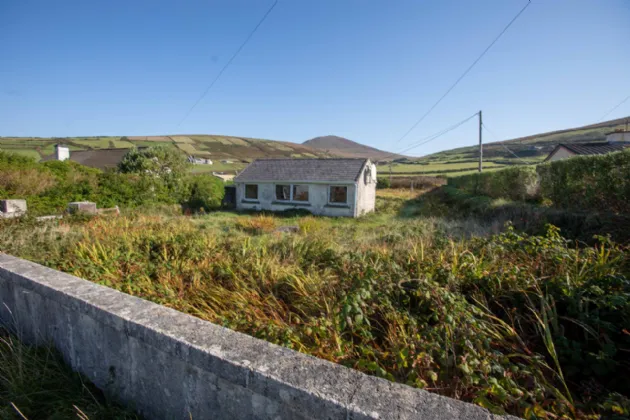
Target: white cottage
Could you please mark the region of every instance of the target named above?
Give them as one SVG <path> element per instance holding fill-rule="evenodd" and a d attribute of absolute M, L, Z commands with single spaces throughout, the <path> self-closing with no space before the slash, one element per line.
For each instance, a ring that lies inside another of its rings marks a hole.
<path fill-rule="evenodd" d="M 236 187 L 236 207 L 240 210 L 263 210 L 280 211 L 292 209 L 305 209 L 317 215 L 355 217 L 374 211 L 376 192 L 376 166 L 368 159 L 334 158 L 330 159 L 259 159 L 254 161 L 233 179 Z"/>

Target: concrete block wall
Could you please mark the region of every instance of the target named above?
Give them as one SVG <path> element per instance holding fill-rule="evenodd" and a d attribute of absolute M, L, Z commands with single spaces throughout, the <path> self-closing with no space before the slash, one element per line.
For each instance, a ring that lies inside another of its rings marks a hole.
<path fill-rule="evenodd" d="M 0 321 L 14 328 L 24 341 L 36 344 L 53 343 L 73 369 L 82 373 L 108 394 L 150 419 L 452 419 L 488 419 L 499 418 L 480 407 L 366 375 L 356 371 L 247 336 L 176 311 L 31 262 L 0 253 Z"/>

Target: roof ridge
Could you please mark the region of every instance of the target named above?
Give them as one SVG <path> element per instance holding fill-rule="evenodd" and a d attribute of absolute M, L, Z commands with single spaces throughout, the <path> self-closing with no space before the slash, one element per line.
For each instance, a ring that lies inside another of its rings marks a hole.
<path fill-rule="evenodd" d="M 267 161 L 274 160 L 292 161 L 301 160 L 367 160 L 370 158 L 365 158 L 349 157 L 347 158 L 343 157 L 321 158 L 323 157 L 311 158 L 266 158 L 262 157 L 264 158 L 255 158 L 254 161 L 261 160 Z"/>

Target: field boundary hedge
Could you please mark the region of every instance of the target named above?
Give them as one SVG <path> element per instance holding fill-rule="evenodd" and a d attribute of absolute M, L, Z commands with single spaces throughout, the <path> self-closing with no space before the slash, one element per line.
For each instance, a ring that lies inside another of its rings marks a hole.
<path fill-rule="evenodd" d="M 628 213 L 630 209 L 630 149 L 605 155 L 587 156 L 580 156 L 539 165 L 537 169 L 539 179 L 541 195 L 552 201 L 554 205 L 563 208 L 572 208 L 577 206 L 582 208 L 599 211 L 606 211 L 616 213 Z"/>
<path fill-rule="evenodd" d="M 521 166 L 474 174 L 448 179 L 448 185 L 471 194 L 522 201 L 539 200 L 549 200 L 554 206 L 566 209 L 575 208 L 619 214 L 630 212 L 630 149 L 622 151 L 603 155 L 574 157 L 533 166 Z"/>
<path fill-rule="evenodd" d="M 517 166 L 488 172 L 484 172 L 456 177 L 448 179 L 448 185 L 471 194 L 488 196 L 494 198 L 506 198 L 521 201 L 525 201 L 539 198 L 538 182 L 536 170 L 535 166 Z"/>

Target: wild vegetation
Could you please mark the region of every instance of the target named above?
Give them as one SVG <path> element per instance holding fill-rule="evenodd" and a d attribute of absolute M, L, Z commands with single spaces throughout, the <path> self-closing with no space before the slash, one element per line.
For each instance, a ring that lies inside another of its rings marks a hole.
<path fill-rule="evenodd" d="M 536 199 L 539 197 L 538 178 L 535 166 L 515 166 L 515 167 L 504 169 L 498 171 L 477 173 L 448 179 L 448 185 L 474 195 L 480 195 L 495 198 L 505 198 L 522 201 Z"/>
<path fill-rule="evenodd" d="M 558 228 L 549 225 L 541 235 L 528 235 L 512 227 L 503 228 L 476 218 L 441 217 L 441 205 L 433 194 L 412 197 L 410 191 L 378 190 L 377 213 L 355 220 L 294 215 L 242 214 L 219 212 L 198 216 L 128 213 L 116 218 L 70 219 L 39 225 L 28 220 L 4 220 L 0 225 L 0 251 L 32 260 L 284 346 L 398 382 L 479 404 L 497 413 L 507 412 L 527 418 L 562 417 L 589 418 L 630 416 L 630 364 L 627 357 L 630 350 L 630 248 L 600 236 L 590 245 L 566 239 Z M 298 226 L 297 234 L 276 230 L 283 225 Z"/>
<path fill-rule="evenodd" d="M 67 367 L 57 352 L 49 346 L 34 347 L 23 344 L 16 337 L 0 327 L 0 418 L 20 420 L 29 419 L 64 419 L 73 418 L 85 420 L 128 420 L 140 418 L 133 413 L 106 400 L 101 392 L 84 378 Z"/>
<path fill-rule="evenodd" d="M 223 195 L 223 183 L 214 177 L 189 175 L 184 155 L 176 151 L 158 146 L 142 150 L 131 149 L 122 162 L 118 171 L 106 172 L 83 166 L 71 161 L 53 161 L 38 163 L 30 158 L 0 151 L 0 197 L 26 199 L 29 213 L 32 216 L 62 213 L 66 208 L 68 203 L 74 201 L 94 201 L 100 207 L 122 206 L 127 208 L 160 204 L 184 204 L 196 212 L 200 209 L 209 210 L 219 206 Z"/>
<path fill-rule="evenodd" d="M 526 200 L 544 202 L 549 205 L 565 209 L 573 209 L 577 208 L 611 214 L 628 214 L 630 206 L 630 150 L 603 155 L 589 156 L 580 156 L 569 159 L 556 161 L 535 166 L 519 166 L 492 172 L 484 172 L 448 179 L 448 185 L 471 194 L 497 198 L 503 198 L 522 201 Z"/>

